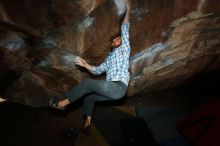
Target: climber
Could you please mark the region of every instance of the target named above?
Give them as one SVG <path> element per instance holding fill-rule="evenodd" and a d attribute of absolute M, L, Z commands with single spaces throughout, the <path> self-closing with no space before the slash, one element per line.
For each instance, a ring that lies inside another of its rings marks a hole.
<path fill-rule="evenodd" d="M 121 27 L 121 35 L 116 37 L 112 41 L 112 50 L 102 64 L 96 67 L 89 64 L 84 59 L 80 57 L 76 57 L 75 64 L 79 66 L 87 69 L 96 76 L 105 72 L 106 72 L 106 80 L 101 80 L 87 79 L 83 80 L 80 84 L 74 87 L 68 92 L 66 94 L 66 98 L 62 99 L 63 100 L 58 101 L 53 98 L 50 101 L 50 107 L 58 109 L 64 109 L 69 104 L 77 100 L 83 96 L 86 95 L 84 99 L 83 108 L 83 113 L 85 117 L 83 126 L 81 130 L 88 131 L 91 124 L 92 114 L 93 116 L 94 105 L 96 101 L 104 101 L 121 99 L 126 94 L 130 76 L 128 71 L 129 67 L 129 60 L 131 48 L 130 49 L 129 34 L 129 29 L 130 23 L 129 25 L 130 7 L 130 0 L 125 0 L 126 6 L 126 10 Z"/>

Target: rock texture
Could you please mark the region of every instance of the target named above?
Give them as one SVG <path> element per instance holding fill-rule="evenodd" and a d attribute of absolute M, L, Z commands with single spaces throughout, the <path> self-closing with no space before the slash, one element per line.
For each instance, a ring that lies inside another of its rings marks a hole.
<path fill-rule="evenodd" d="M 85 0 L 66 1 L 54 0 L 1 0 L 0 5 L 0 72 L 0 90 L 2 97 L 14 101 L 33 106 L 42 106 L 47 105 L 50 97 L 55 96 L 62 96 L 72 87 L 76 85 L 84 78 L 98 78 L 93 76 L 85 70 L 76 68 L 73 61 L 76 55 L 84 57 L 90 63 L 96 65 L 100 64 L 106 56 L 110 50 L 110 41 L 111 36 L 119 32 L 121 19 L 125 10 L 124 0 L 93 0 L 89 1 Z M 187 0 L 131 0 L 132 5 L 131 14 L 131 19 L 130 39 L 132 49 L 130 63 L 130 68 L 131 78 L 128 91 L 129 97 L 142 93 L 153 91 L 160 89 L 174 87 L 182 84 L 195 77 L 202 72 L 215 70 L 220 67 L 219 51 L 220 43 L 220 2 L 216 0 L 199 0 L 195 1 Z"/>

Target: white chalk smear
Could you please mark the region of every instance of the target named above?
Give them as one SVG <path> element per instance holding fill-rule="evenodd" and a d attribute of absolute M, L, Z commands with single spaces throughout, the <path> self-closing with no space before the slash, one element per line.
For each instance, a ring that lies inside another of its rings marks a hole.
<path fill-rule="evenodd" d="M 76 55 L 70 54 L 69 53 L 65 55 L 60 58 L 59 59 L 61 65 L 66 67 L 69 68 L 73 68 L 71 69 L 75 68 L 75 61 L 74 61 L 76 57 Z"/>
<path fill-rule="evenodd" d="M 12 51 L 16 51 L 20 49 L 25 47 L 26 45 L 25 41 L 19 36 L 15 34 L 9 34 L 9 35 L 5 37 L 5 38 L 0 41 L 0 47 L 6 48 Z"/>
<path fill-rule="evenodd" d="M 115 3 L 118 9 L 118 15 L 120 15 L 124 14 L 125 10 L 126 10 L 125 1 L 126 0 L 114 0 Z"/>
<path fill-rule="evenodd" d="M 83 29 L 87 28 L 91 26 L 95 23 L 95 18 L 93 17 L 87 16 L 87 17 L 80 21 L 75 24 L 78 28 L 79 29 Z"/>
<path fill-rule="evenodd" d="M 46 60 L 45 60 L 41 61 L 41 62 L 37 64 L 37 67 L 41 68 L 42 67 L 48 67 L 50 65 L 48 61 Z"/>
<path fill-rule="evenodd" d="M 138 62 L 136 61 L 144 60 L 144 62 L 148 65 L 152 64 L 153 62 L 153 61 L 158 54 L 167 47 L 167 45 L 160 43 L 156 43 L 158 44 L 155 44 L 149 48 L 147 48 L 139 53 L 135 55 L 130 58 L 131 59 L 131 63 Z"/>

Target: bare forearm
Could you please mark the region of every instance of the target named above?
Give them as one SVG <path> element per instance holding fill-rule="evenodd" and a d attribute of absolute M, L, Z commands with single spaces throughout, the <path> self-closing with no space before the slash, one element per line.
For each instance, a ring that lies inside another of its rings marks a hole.
<path fill-rule="evenodd" d="M 126 12 L 125 16 L 124 17 L 123 23 L 129 23 L 130 12 L 131 11 L 127 9 Z"/>
<path fill-rule="evenodd" d="M 87 63 L 84 67 L 88 70 L 91 71 L 93 67 L 94 66 Z"/>
<path fill-rule="evenodd" d="M 129 23 L 130 11 L 130 0 L 126 0 L 126 12 L 124 18 L 123 23 Z"/>

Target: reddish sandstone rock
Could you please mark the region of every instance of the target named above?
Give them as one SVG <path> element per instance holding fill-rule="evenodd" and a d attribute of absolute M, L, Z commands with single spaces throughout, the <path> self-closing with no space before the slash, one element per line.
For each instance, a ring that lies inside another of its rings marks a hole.
<path fill-rule="evenodd" d="M 26 0 L 22 1 L 18 0 L 1 0 L 0 5 L 0 44 L 1 64 L 0 69 L 1 79 L 4 78 L 4 86 L 0 86 L 0 90 L 4 97 L 25 104 L 35 106 L 47 105 L 49 98 L 55 95 L 62 96 L 73 86 L 77 85 L 83 78 L 95 78 L 90 73 L 83 69 L 77 69 L 73 61 L 77 55 L 84 57 L 90 63 L 96 65 L 100 64 L 107 55 L 110 50 L 110 40 L 111 36 L 119 32 L 121 20 L 125 9 L 123 0 L 95 0 L 91 1 L 83 0 L 72 1 Z M 153 91 L 160 89 L 174 87 L 186 82 L 200 73 L 219 68 L 220 61 L 219 56 L 220 35 L 219 2 L 215 0 L 211 1 L 205 0 L 196 1 L 186 0 L 180 0 L 176 1 L 172 0 L 132 0 L 130 24 L 130 38 L 132 50 L 131 54 L 130 67 L 131 79 L 128 91 L 128 97 L 141 93 Z"/>

